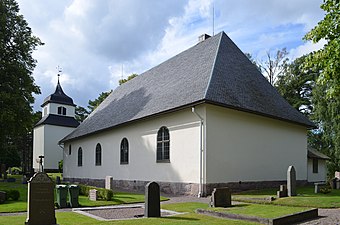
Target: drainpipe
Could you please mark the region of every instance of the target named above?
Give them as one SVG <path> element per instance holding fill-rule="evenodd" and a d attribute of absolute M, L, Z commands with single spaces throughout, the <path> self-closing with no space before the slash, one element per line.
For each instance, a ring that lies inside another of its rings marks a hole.
<path fill-rule="evenodd" d="M 192 107 L 192 111 L 200 120 L 200 145 L 199 149 L 200 153 L 200 166 L 199 183 L 199 189 L 198 198 L 203 197 L 203 156 L 204 152 L 203 139 L 203 133 L 204 119 L 195 111 L 195 107 Z"/>

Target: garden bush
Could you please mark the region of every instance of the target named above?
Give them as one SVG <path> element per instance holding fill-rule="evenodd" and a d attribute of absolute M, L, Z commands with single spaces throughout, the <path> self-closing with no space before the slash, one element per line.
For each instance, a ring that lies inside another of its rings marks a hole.
<path fill-rule="evenodd" d="M 88 196 L 89 194 L 89 190 L 94 189 L 98 190 L 97 191 L 97 195 L 98 199 L 102 199 L 107 201 L 111 201 L 113 197 L 113 191 L 111 190 L 90 186 L 80 184 L 78 185 L 80 189 L 79 188 L 80 195 Z"/>
<path fill-rule="evenodd" d="M 14 190 L 12 189 L 7 192 L 8 198 L 9 199 L 11 199 L 15 201 L 19 200 L 20 196 L 20 192 L 18 190 Z"/>
<path fill-rule="evenodd" d="M 17 190 L 12 189 L 8 190 L 1 190 L 1 191 L 6 193 L 6 202 L 7 200 L 11 200 L 15 201 L 19 200 L 20 196 L 20 192 Z"/>

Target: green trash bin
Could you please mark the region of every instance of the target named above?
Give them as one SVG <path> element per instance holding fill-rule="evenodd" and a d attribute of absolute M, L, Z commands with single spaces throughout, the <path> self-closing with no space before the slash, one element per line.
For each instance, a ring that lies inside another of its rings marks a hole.
<path fill-rule="evenodd" d="M 67 186 L 65 185 L 56 185 L 56 195 L 57 203 L 59 208 L 66 208 L 67 206 Z"/>
<path fill-rule="evenodd" d="M 78 202 L 79 194 L 79 189 L 78 185 L 69 185 L 68 188 L 69 197 L 70 205 L 72 208 L 77 207 L 79 207 L 79 200 Z"/>

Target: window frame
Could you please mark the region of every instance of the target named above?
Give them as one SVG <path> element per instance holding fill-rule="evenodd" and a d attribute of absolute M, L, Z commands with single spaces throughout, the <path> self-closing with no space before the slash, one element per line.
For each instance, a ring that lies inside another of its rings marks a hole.
<path fill-rule="evenodd" d="M 100 143 L 97 143 L 96 147 L 95 148 L 95 166 L 101 166 L 102 164 L 102 148 Z"/>
<path fill-rule="evenodd" d="M 158 130 L 157 134 L 156 145 L 156 162 L 159 163 L 170 163 L 170 133 L 169 129 L 165 126 L 163 126 Z M 167 158 L 166 156 L 167 154 Z"/>
<path fill-rule="evenodd" d="M 66 115 L 66 108 L 62 106 L 58 106 L 57 110 L 57 114 L 60 115 Z"/>
<path fill-rule="evenodd" d="M 78 156 L 77 154 L 78 162 L 78 167 L 82 167 L 83 165 L 83 151 L 81 147 L 79 147 L 78 150 Z"/>
<path fill-rule="evenodd" d="M 121 141 L 120 146 L 120 163 L 121 165 L 125 165 L 129 164 L 129 142 L 127 138 L 123 138 Z"/>

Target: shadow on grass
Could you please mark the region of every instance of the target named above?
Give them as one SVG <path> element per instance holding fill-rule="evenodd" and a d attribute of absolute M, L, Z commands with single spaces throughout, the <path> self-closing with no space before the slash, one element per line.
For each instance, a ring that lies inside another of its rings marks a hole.
<path fill-rule="evenodd" d="M 167 217 L 161 217 L 162 219 L 169 220 L 174 220 L 189 221 L 197 221 L 200 219 L 194 218 L 183 217 L 175 216 L 169 216 Z"/>

